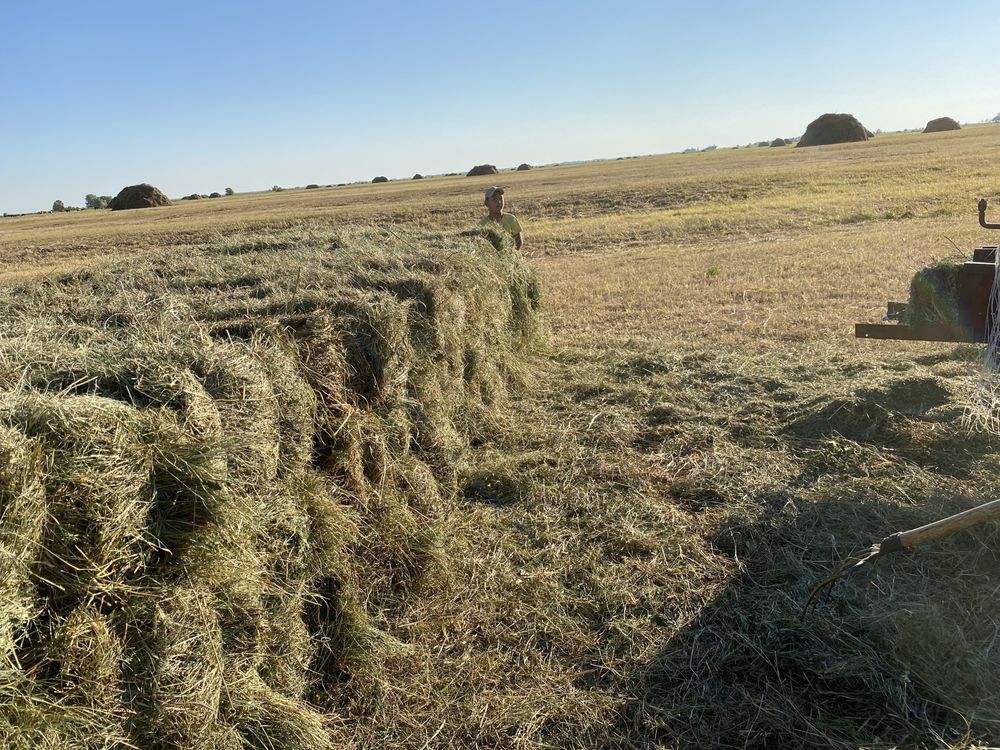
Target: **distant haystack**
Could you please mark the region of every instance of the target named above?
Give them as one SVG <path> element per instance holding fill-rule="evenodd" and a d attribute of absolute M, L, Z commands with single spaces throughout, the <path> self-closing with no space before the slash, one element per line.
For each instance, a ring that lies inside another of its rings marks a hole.
<path fill-rule="evenodd" d="M 870 137 L 865 127 L 852 115 L 843 113 L 838 114 L 828 113 L 821 116 L 809 124 L 805 133 L 797 143 L 797 147 L 804 147 L 852 142 L 865 141 Z"/>
<path fill-rule="evenodd" d="M 417 180 L 424 179 L 423 175 L 419 173 L 416 173 L 412 178 L 413 180 Z"/>
<path fill-rule="evenodd" d="M 532 166 L 531 165 L 526 163 L 521 163 L 516 169 L 516 171 L 524 171 L 531 170 Z"/>
<path fill-rule="evenodd" d="M 389 181 L 387 177 L 383 176 L 378 176 L 372 179 L 372 183 L 385 183 Z"/>
<path fill-rule="evenodd" d="M 782 147 L 787 145 L 787 141 L 783 138 L 779 137 L 770 142 L 770 147 Z"/>
<path fill-rule="evenodd" d="M 144 183 L 136 185 L 129 186 L 122 189 L 116 197 L 112 199 L 108 205 L 111 210 L 124 210 L 172 205 L 170 201 L 159 189 L 149 184 Z"/>
<path fill-rule="evenodd" d="M 467 174 L 468 177 L 498 174 L 498 170 L 495 165 L 486 164 L 478 165 L 472 168 Z"/>
<path fill-rule="evenodd" d="M 949 131 L 962 129 L 960 125 L 955 119 L 949 117 L 941 117 L 929 121 L 923 131 L 925 133 Z"/>

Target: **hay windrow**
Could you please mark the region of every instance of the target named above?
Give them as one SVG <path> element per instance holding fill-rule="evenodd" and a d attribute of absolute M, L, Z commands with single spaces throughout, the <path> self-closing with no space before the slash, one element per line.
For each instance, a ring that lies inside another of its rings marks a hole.
<path fill-rule="evenodd" d="M 1 727 L 16 728 L 17 742 L 80 746 L 321 748 L 331 746 L 329 727 L 343 701 L 368 700 L 384 689 L 376 664 L 408 652 L 396 629 L 414 593 L 448 572 L 438 528 L 456 495 L 458 465 L 471 440 L 497 427 L 500 406 L 525 376 L 519 357 L 539 335 L 537 282 L 505 238 L 495 233 L 456 236 L 405 234 L 373 228 L 336 231 L 301 225 L 269 236 L 230 236 L 213 243 L 4 290 L 5 319 L 0 323 L 0 548 L 5 596 L 0 609 Z"/>

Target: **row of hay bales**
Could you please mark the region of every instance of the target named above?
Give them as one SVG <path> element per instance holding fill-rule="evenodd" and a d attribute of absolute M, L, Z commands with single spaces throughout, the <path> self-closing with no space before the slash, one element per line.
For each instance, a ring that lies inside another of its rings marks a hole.
<path fill-rule="evenodd" d="M 0 600 L 0 747 L 91 748 L 332 748 L 339 707 L 378 695 L 377 663 L 407 649 L 395 627 L 412 598 L 448 566 L 438 534 L 456 492 L 468 443 L 495 428 L 501 404 L 521 377 L 523 352 L 538 335 L 538 283 L 503 234 L 494 232 L 447 236 L 302 227 L 271 235 L 227 237 L 216 243 L 3 290 L 0 329 L 0 557 L 4 596 Z"/>

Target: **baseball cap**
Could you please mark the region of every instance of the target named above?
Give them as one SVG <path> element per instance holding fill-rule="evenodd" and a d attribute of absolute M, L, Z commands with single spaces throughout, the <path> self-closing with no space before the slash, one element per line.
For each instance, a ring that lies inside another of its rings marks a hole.
<path fill-rule="evenodd" d="M 502 187 L 492 186 L 485 189 L 485 198 L 488 199 L 492 197 L 496 193 L 504 194 L 504 188 Z"/>

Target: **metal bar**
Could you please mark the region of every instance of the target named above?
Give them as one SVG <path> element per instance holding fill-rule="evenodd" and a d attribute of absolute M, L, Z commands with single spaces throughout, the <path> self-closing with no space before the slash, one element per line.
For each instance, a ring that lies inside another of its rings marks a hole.
<path fill-rule="evenodd" d="M 973 250 L 973 262 L 979 262 L 994 263 L 995 261 L 997 250 L 997 246 L 984 246 Z"/>
<path fill-rule="evenodd" d="M 887 340 L 908 340 L 950 342 L 957 343 L 982 343 L 981 338 L 977 338 L 974 329 L 944 325 L 924 326 L 918 327 L 894 324 L 872 324 L 856 323 L 855 328 L 855 337 L 860 338 Z"/>
<path fill-rule="evenodd" d="M 979 222 L 982 227 L 988 229 L 1000 229 L 1000 224 L 994 223 L 987 223 L 985 219 L 985 215 L 987 207 L 987 202 L 985 198 L 979 200 L 978 206 Z"/>
<path fill-rule="evenodd" d="M 895 320 L 904 312 L 907 306 L 907 303 L 889 301 L 887 304 L 887 318 Z"/>

